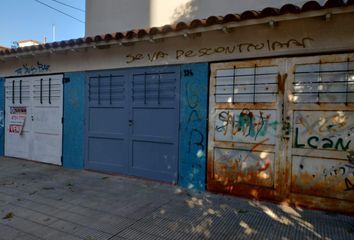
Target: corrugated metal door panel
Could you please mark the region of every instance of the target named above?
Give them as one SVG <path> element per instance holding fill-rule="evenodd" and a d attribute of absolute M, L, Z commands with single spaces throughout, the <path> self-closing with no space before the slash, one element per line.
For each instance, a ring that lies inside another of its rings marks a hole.
<path fill-rule="evenodd" d="M 348 210 L 345 206 L 352 206 L 354 201 L 354 143 L 354 54 L 343 54 L 341 55 L 321 56 L 289 59 L 289 80 L 287 88 L 289 100 L 286 106 L 289 120 L 292 126 L 292 136 L 289 140 L 288 168 L 291 168 L 290 189 L 292 201 L 299 203 L 306 202 L 315 206 L 326 205 L 336 200 L 335 204 L 326 206 L 331 209 Z"/>
<path fill-rule="evenodd" d="M 6 130 L 7 128 L 5 146 L 7 156 L 17 157 L 27 159 L 54 164 L 61 165 L 62 147 L 63 90 L 62 81 L 63 75 L 52 75 L 28 77 L 10 78 L 6 80 Z M 21 123 L 19 122 L 23 122 L 24 126 L 22 130 L 16 129 Z"/>
<path fill-rule="evenodd" d="M 353 205 L 354 197 L 354 54 L 337 54 L 324 56 L 302 57 L 214 64 L 211 67 L 208 164 L 208 189 L 259 198 L 268 198 L 311 207 L 354 213 Z M 265 66 L 266 70 L 258 75 L 254 68 L 253 83 L 251 78 L 252 67 Z M 278 66 L 278 78 L 272 78 L 273 69 L 266 66 Z M 277 92 L 277 96 L 263 96 L 269 92 Z M 260 94 L 260 102 L 256 93 Z"/>
<path fill-rule="evenodd" d="M 169 67 L 142 68 L 125 70 L 92 72 L 88 74 L 87 133 L 87 147 L 86 168 L 110 172 L 114 172 L 143 177 L 170 182 L 176 182 L 177 178 L 178 146 L 178 117 L 179 105 L 178 100 L 180 67 Z"/>
<path fill-rule="evenodd" d="M 32 159 L 31 151 L 32 129 L 31 111 L 32 103 L 32 77 L 27 77 L 23 78 L 21 77 L 19 78 L 7 78 L 5 81 L 5 149 L 5 155 L 8 156 L 26 159 Z M 16 117 L 20 122 L 24 121 L 24 126 L 20 135 L 17 131 L 14 122 Z"/>
<path fill-rule="evenodd" d="M 87 123 L 87 145 L 86 168 L 104 171 L 115 172 L 128 172 L 129 148 L 128 116 L 130 104 L 128 93 L 129 76 L 126 71 L 101 71 L 99 72 L 92 72 L 87 74 Z"/>
<path fill-rule="evenodd" d="M 32 148 L 32 159 L 43 162 L 61 165 L 62 147 L 62 127 L 63 105 L 63 75 L 52 75 L 48 76 L 42 76 L 33 78 L 32 93 L 32 117 L 33 115 L 32 134 L 33 139 Z"/>
<path fill-rule="evenodd" d="M 175 67 L 167 66 L 165 67 L 149 68 L 133 70 L 132 77 L 132 91 L 133 95 L 132 98 L 133 102 L 132 107 L 131 118 L 132 122 L 131 143 L 132 158 L 131 160 L 132 174 L 159 180 L 176 183 L 177 179 L 178 147 L 179 106 L 179 89 L 180 67 Z"/>
<path fill-rule="evenodd" d="M 278 188 L 279 176 L 279 164 L 281 156 L 278 151 L 282 144 L 278 139 L 280 129 L 278 126 L 281 121 L 281 109 L 282 99 L 279 88 L 279 74 L 284 66 L 277 60 L 261 60 L 257 61 L 221 63 L 211 65 L 211 74 L 209 108 L 209 133 L 208 156 L 208 189 L 214 191 L 230 192 L 239 195 L 266 198 L 274 198 L 280 190 Z"/>

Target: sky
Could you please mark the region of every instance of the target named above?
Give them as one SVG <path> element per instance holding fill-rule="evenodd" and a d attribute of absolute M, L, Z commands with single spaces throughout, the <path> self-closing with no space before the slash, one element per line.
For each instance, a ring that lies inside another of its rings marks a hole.
<path fill-rule="evenodd" d="M 55 40 L 57 41 L 83 37 L 85 32 L 85 24 L 80 22 L 41 4 L 35 0 L 1 0 L 0 3 L 1 12 L 0 21 L 0 45 L 7 47 L 11 47 L 14 41 L 29 40 L 29 39 L 44 42 L 44 38 L 46 37 L 48 42 L 53 42 L 53 29 L 55 29 Z M 85 20 L 85 13 L 60 4 L 52 0 L 37 0 L 58 9 L 84 22 Z M 85 10 L 85 0 L 56 0 L 80 9 Z"/>

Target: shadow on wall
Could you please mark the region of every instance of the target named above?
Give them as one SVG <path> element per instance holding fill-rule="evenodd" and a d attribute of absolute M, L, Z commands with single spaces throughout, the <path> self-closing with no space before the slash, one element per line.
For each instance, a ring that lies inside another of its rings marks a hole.
<path fill-rule="evenodd" d="M 170 23 L 177 23 L 181 21 L 190 21 L 194 19 L 201 19 L 206 18 L 210 16 L 224 16 L 230 13 L 237 14 L 241 13 L 248 10 L 261 10 L 267 7 L 274 7 L 279 8 L 284 5 L 289 3 L 300 6 L 309 1 L 310 0 L 279 0 L 275 1 L 269 0 L 250 0 L 246 1 L 242 0 L 221 0 L 215 1 L 195 0 L 191 0 L 186 3 L 179 5 L 174 11 L 170 19 Z M 324 4 L 327 0 L 317 0 L 320 4 Z"/>

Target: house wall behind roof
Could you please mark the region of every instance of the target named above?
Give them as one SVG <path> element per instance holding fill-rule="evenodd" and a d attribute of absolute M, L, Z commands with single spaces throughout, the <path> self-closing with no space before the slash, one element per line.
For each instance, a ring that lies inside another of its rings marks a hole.
<path fill-rule="evenodd" d="M 100 34 L 114 32 L 122 32 L 133 29 L 161 26 L 181 21 L 190 21 L 197 18 L 206 18 L 210 16 L 216 16 L 225 15 L 229 13 L 240 13 L 247 10 L 260 10 L 267 7 L 280 7 L 288 3 L 290 3 L 301 6 L 308 0 L 216 0 L 127 0 L 86 0 L 86 36 L 90 36 Z M 322 5 L 325 0 L 318 0 Z"/>
<path fill-rule="evenodd" d="M 88 48 L 75 51 L 56 51 L 52 54 L 46 53 L 25 56 L 17 58 L 6 58 L 0 65 L 0 77 L 25 75 L 55 73 L 92 70 L 164 65 L 234 60 L 264 57 L 287 56 L 299 54 L 315 54 L 339 51 L 351 51 L 354 47 L 353 39 L 354 33 L 353 16 L 354 12 L 339 14 L 334 14 L 330 21 L 326 21 L 324 16 L 279 22 L 273 29 L 267 23 L 235 28 L 229 33 L 218 30 L 203 33 L 199 36 L 189 37 L 177 36 L 154 42 L 143 41 L 127 46 L 114 45 L 101 48 Z"/>

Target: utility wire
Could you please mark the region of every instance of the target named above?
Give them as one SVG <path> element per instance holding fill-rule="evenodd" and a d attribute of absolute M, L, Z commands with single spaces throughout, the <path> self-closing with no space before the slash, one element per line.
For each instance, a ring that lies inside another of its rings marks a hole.
<path fill-rule="evenodd" d="M 85 10 L 81 9 L 65 3 L 60 1 L 54 0 L 50 0 L 57 3 L 71 8 L 82 12 L 85 12 Z"/>
<path fill-rule="evenodd" d="M 43 5 L 56 11 L 71 18 L 76 20 L 77 21 L 82 22 L 80 23 L 85 23 L 85 22 L 77 18 L 62 11 L 49 5 L 38 0 L 33 0 Z"/>

